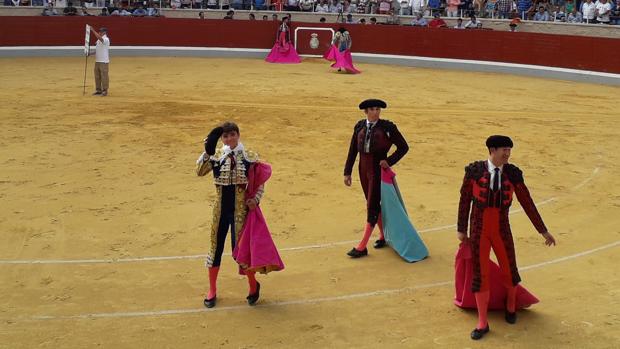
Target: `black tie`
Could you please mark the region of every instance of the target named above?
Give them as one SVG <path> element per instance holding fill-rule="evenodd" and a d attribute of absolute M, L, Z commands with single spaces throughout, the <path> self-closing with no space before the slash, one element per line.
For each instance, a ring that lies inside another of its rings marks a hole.
<path fill-rule="evenodd" d="M 236 165 L 236 160 L 233 152 L 228 155 L 230 159 L 230 170 L 233 171 L 235 169 Z"/>
<path fill-rule="evenodd" d="M 370 140 L 371 131 L 373 127 L 374 124 L 370 123 L 369 122 L 367 129 L 365 142 L 368 143 Z"/>
<path fill-rule="evenodd" d="M 493 192 L 494 191 L 498 191 L 499 189 L 499 185 L 500 177 L 499 168 L 495 168 L 494 171 L 494 179 L 492 187 Z"/>

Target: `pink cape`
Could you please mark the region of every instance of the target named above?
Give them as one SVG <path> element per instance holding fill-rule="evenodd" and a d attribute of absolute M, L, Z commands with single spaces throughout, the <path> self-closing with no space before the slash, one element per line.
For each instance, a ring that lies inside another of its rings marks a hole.
<path fill-rule="evenodd" d="M 335 45 L 331 45 L 329 49 L 323 56 L 323 58 L 329 61 L 336 61 L 336 55 L 337 49 Z"/>
<path fill-rule="evenodd" d="M 264 274 L 274 271 L 279 271 L 285 268 L 273 241 L 260 207 L 256 205 L 256 208 L 248 212 L 244 226 L 240 234 L 239 240 L 233 252 L 233 257 L 240 266 L 239 274 L 244 275 L 246 271 L 250 271 L 259 272 Z M 259 187 L 267 181 L 271 175 L 271 166 L 265 163 L 257 162 L 251 166 L 248 175 L 248 185 L 245 198 L 247 199 L 254 198 Z"/>
<path fill-rule="evenodd" d="M 334 53 L 335 63 L 331 65 L 332 68 L 343 69 L 350 73 L 357 74 L 362 72 L 354 68 L 350 50 L 345 50 L 343 53 L 336 49 L 334 49 Z"/>
<path fill-rule="evenodd" d="M 475 297 L 471 289 L 473 274 L 473 265 L 471 259 L 471 249 L 469 244 L 461 242 L 455 258 L 455 288 L 456 292 L 454 304 L 462 308 L 477 308 Z M 490 274 L 490 295 L 488 308 L 491 310 L 505 310 L 506 289 L 502 286 L 501 277 L 499 266 L 495 262 L 491 261 L 489 270 Z M 517 309 L 524 309 L 540 301 L 526 289 L 520 285 L 516 286 L 516 305 Z"/>
<path fill-rule="evenodd" d="M 286 32 L 281 32 L 279 38 L 274 45 L 268 56 L 265 59 L 266 61 L 271 63 L 292 64 L 300 63 L 301 60 L 292 43 L 286 40 Z"/>

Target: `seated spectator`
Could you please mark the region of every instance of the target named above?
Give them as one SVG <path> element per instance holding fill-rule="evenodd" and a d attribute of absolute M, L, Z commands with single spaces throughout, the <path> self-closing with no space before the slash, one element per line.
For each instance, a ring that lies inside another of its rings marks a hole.
<path fill-rule="evenodd" d="M 138 8 L 133 11 L 132 16 L 137 17 L 145 17 L 147 14 L 147 12 L 141 4 Z"/>
<path fill-rule="evenodd" d="M 104 6 L 101 10 L 101 14 L 100 12 L 99 16 L 109 16 L 108 9 L 105 7 Z"/>
<path fill-rule="evenodd" d="M 476 16 L 472 14 L 470 17 L 470 19 L 465 26 L 466 29 L 476 29 L 479 22 L 476 17 Z"/>
<path fill-rule="evenodd" d="M 327 13 L 329 12 L 329 5 L 327 4 L 327 0 L 320 0 L 320 3 L 317 4 L 314 12 Z"/>
<path fill-rule="evenodd" d="M 352 14 L 350 13 L 349 12 L 346 16 L 346 23 L 354 23 Z"/>
<path fill-rule="evenodd" d="M 42 13 L 43 16 L 57 16 L 59 15 L 55 8 L 53 7 L 53 3 L 49 3 L 44 9 Z"/>
<path fill-rule="evenodd" d="M 72 2 L 69 2 L 67 6 L 64 8 L 63 13 L 66 16 L 73 16 L 77 15 L 77 10 L 74 6 L 73 8 Z"/>
<path fill-rule="evenodd" d="M 183 9 L 187 9 L 192 7 L 192 0 L 181 0 L 181 4 L 180 8 Z"/>
<path fill-rule="evenodd" d="M 379 13 L 382 14 L 389 14 L 391 10 L 392 6 L 392 4 L 390 0 L 381 0 L 381 1 L 379 4 Z"/>
<path fill-rule="evenodd" d="M 314 0 L 301 0 L 300 3 L 300 5 L 301 11 L 306 12 L 313 12 L 314 8 Z"/>
<path fill-rule="evenodd" d="M 205 19 L 204 14 L 203 10 L 202 12 L 201 10 L 198 15 L 199 19 Z"/>
<path fill-rule="evenodd" d="M 274 13 L 273 15 L 272 13 L 272 21 L 278 21 L 278 15 Z"/>
<path fill-rule="evenodd" d="M 612 8 L 612 5 L 610 4 L 608 0 L 598 0 L 595 6 L 596 8 L 597 19 L 596 17 L 597 22 L 604 24 L 610 24 L 610 16 Z"/>
<path fill-rule="evenodd" d="M 218 0 L 207 0 L 206 3 L 207 10 L 208 9 L 219 9 L 219 5 Z"/>
<path fill-rule="evenodd" d="M 566 15 L 560 6 L 555 6 L 555 9 L 553 13 L 553 17 L 554 21 L 559 22 L 565 22 L 566 18 Z"/>
<path fill-rule="evenodd" d="M 581 23 L 583 20 L 582 14 L 579 11 L 578 12 L 576 7 L 573 7 L 572 11 L 569 14 L 567 18 L 567 22 L 572 23 Z"/>
<path fill-rule="evenodd" d="M 535 15 L 533 20 L 536 21 L 549 21 L 549 15 L 547 11 L 545 11 L 545 7 L 544 6 L 540 6 L 538 7 L 538 11 Z"/>
<path fill-rule="evenodd" d="M 377 19 L 375 17 L 371 17 L 370 20 L 370 24 L 372 25 L 376 25 L 377 23 Z"/>
<path fill-rule="evenodd" d="M 170 6 L 172 9 L 176 9 L 181 8 L 181 4 L 182 6 L 181 0 L 170 0 Z"/>
<path fill-rule="evenodd" d="M 417 12 L 415 16 L 411 23 L 412 26 L 420 26 L 424 27 L 428 26 L 428 21 L 424 18 L 422 13 L 421 12 Z"/>
<path fill-rule="evenodd" d="M 253 13 L 249 13 L 249 18 L 247 19 L 251 20 L 255 20 L 255 14 Z"/>
<path fill-rule="evenodd" d="M 434 19 L 429 22 L 429 27 L 434 28 L 447 28 L 447 26 L 446 22 L 442 19 L 440 18 L 440 14 L 438 11 L 433 14 Z"/>
<path fill-rule="evenodd" d="M 391 25 L 400 25 L 400 19 L 393 10 L 391 10 L 388 12 L 388 16 L 386 19 L 386 24 Z"/>
<path fill-rule="evenodd" d="M 358 22 L 360 24 L 365 25 L 366 23 L 366 22 L 365 18 L 361 18 Z"/>
<path fill-rule="evenodd" d="M 233 10 L 229 10 L 228 12 L 227 10 L 226 16 L 222 19 L 227 19 L 231 20 L 234 19 L 234 12 Z"/>
<path fill-rule="evenodd" d="M 457 24 L 452 28 L 457 29 L 466 29 L 464 25 L 463 26 L 463 22 L 462 18 L 458 18 L 457 20 Z"/>
<path fill-rule="evenodd" d="M 269 20 L 268 15 L 263 15 L 262 18 L 263 21 L 268 21 Z"/>
<path fill-rule="evenodd" d="M 87 12 L 87 8 L 86 6 L 82 6 L 80 14 L 80 16 L 91 16 L 93 15 Z"/>

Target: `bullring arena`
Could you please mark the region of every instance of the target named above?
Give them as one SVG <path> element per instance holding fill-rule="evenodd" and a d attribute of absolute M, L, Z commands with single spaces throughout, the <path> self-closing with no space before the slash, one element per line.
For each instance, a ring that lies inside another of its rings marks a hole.
<path fill-rule="evenodd" d="M 338 74 L 321 58 L 305 57 L 300 65 L 267 64 L 263 59 L 272 43 L 275 23 L 231 24 L 213 18 L 211 28 L 225 28 L 215 33 L 192 26 L 189 20 L 157 19 L 143 24 L 148 28 L 129 32 L 126 20 L 95 18 L 90 25 L 108 25 L 112 41 L 109 97 L 92 97 L 92 56 L 89 62 L 86 97 L 82 95 L 84 57 L 79 55 L 85 18 L 21 18 L 29 26 L 7 30 L 19 17 L 2 17 L 0 84 L 1 199 L 4 207 L 0 215 L 0 348 L 207 348 L 222 347 L 245 348 L 619 348 L 620 339 L 620 277 L 616 266 L 620 251 L 620 185 L 617 174 L 620 159 L 618 38 L 605 39 L 617 46 L 603 49 L 615 59 L 598 58 L 593 50 L 589 68 L 556 53 L 572 53 L 562 44 L 537 62 L 513 61 L 509 65 L 461 69 L 472 61 L 454 61 L 439 65 L 442 55 L 403 65 L 413 54 L 371 41 L 376 39 L 361 28 L 351 29 L 358 75 Z M 541 302 L 520 313 L 517 325 L 505 324 L 502 312 L 490 312 L 491 332 L 479 343 L 468 338 L 477 314 L 453 306 L 457 208 L 464 165 L 487 156 L 484 139 L 492 133 L 508 134 L 516 141 L 511 160 L 525 171 L 526 180 L 541 214 L 559 244 L 548 249 L 518 204 L 512 207 L 511 220 L 523 283 Z M 246 305 L 246 281 L 238 275 L 227 245 L 218 286 L 218 306 L 208 310 L 201 304 L 209 286 L 204 261 L 208 248 L 214 190 L 212 177 L 195 177 L 194 166 L 210 128 L 227 120 L 238 122 L 245 147 L 255 150 L 274 167 L 261 206 L 287 269 L 258 278 L 263 286 L 257 307 Z M 345 253 L 360 239 L 365 208 L 354 171 L 354 187 L 343 186 L 342 172 L 353 124 L 365 115 L 356 107 L 363 98 L 379 97 L 389 102 L 381 117 L 396 121 L 412 149 L 394 169 L 410 216 L 429 249 L 431 257 L 409 265 L 390 249 L 370 250 L 368 258 L 350 259 Z M 199 39 L 177 36 L 186 24 Z M 499 33 L 492 31 L 464 37 L 467 42 Z M 226 47 L 197 53 L 180 47 Z M 464 53 L 464 59 L 475 60 L 490 52 Z M 394 35 L 405 39 L 415 28 L 402 28 Z M 251 47 L 249 43 L 258 34 L 272 35 Z M 518 33 L 529 40 L 543 34 Z M 175 38 L 181 42 L 172 49 L 166 49 Z M 438 40 L 445 34 L 428 29 Z M 371 48 L 356 56 L 356 47 Z M 546 65 L 554 56 L 558 66 Z M 514 68 L 514 74 L 495 70 Z M 114 45 L 133 47 L 115 51 Z"/>

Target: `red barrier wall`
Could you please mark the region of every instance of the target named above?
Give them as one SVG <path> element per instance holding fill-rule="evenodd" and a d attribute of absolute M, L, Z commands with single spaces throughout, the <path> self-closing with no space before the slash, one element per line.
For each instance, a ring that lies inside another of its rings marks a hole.
<path fill-rule="evenodd" d="M 437 29 L 400 26 L 370 25 L 347 25 L 353 39 L 353 52 L 375 53 L 480 60 L 551 66 L 615 73 L 620 73 L 620 39 L 528 33 L 514 33 L 501 31 Z M 87 22 L 95 27 L 107 26 L 113 46 L 169 46 L 270 48 L 274 42 L 277 22 L 266 21 L 204 20 L 192 19 L 100 17 L 0 17 L 0 46 L 83 46 L 84 27 Z M 321 25 L 309 22 L 306 26 L 316 27 Z M 337 24 L 324 25 L 336 29 Z M 305 24 L 293 23 L 300 26 Z"/>

